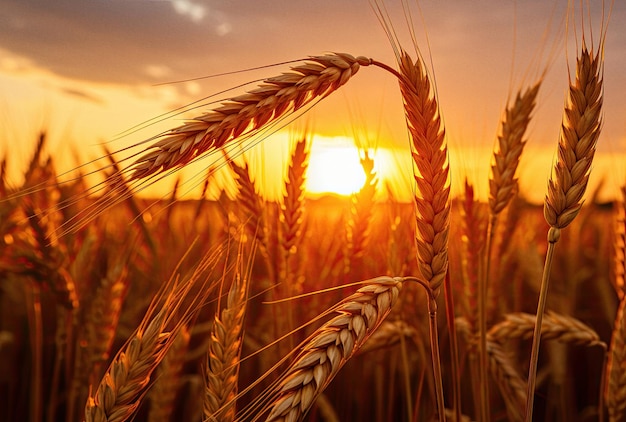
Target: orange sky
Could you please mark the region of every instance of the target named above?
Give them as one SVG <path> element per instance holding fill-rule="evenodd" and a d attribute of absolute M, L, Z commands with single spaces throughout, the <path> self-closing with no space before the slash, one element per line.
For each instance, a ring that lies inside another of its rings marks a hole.
<path fill-rule="evenodd" d="M 33 147 L 36 133 L 43 128 L 50 132 L 51 150 L 57 158 L 72 156 L 72 149 L 79 149 L 82 161 L 102 155 L 100 143 L 111 140 L 115 135 L 162 112 L 252 80 L 280 73 L 285 66 L 178 84 L 156 84 L 249 68 L 334 51 L 369 56 L 393 66 L 393 52 L 367 0 L 341 1 L 275 0 L 262 2 L 191 0 L 153 1 L 141 0 L 93 1 L 72 0 L 42 1 L 3 0 L 0 22 L 0 149 L 16 172 Z M 568 1 L 545 2 L 538 0 L 520 2 L 447 0 L 420 2 L 428 37 L 428 44 L 416 3 L 412 3 L 415 30 L 421 50 L 430 53 L 449 140 L 453 185 L 459 186 L 466 174 L 485 192 L 490 150 L 507 96 L 536 76 L 550 62 L 550 66 L 530 131 L 528 150 L 520 168 L 521 182 L 530 197 L 542 198 L 558 133 L 567 81 L 563 16 Z M 312 110 L 296 128 L 307 127 L 323 139 L 357 135 L 397 158 L 398 167 L 408 167 L 407 138 L 397 85 L 391 76 L 379 69 L 363 68 L 353 81 Z M 616 2 L 606 44 L 605 94 L 605 124 L 591 183 L 606 175 L 609 196 L 626 177 L 623 153 L 626 149 L 626 71 L 626 2 Z M 400 0 L 385 2 L 404 46 L 411 48 Z M 170 120 L 108 145 L 115 150 L 178 124 L 178 120 Z M 600 1 L 590 1 L 595 35 L 599 34 Z M 69 160 L 58 165 L 65 170 L 76 164 Z M 572 39 L 567 44 L 571 57 L 576 52 Z M 271 149 L 262 156 L 275 154 Z"/>

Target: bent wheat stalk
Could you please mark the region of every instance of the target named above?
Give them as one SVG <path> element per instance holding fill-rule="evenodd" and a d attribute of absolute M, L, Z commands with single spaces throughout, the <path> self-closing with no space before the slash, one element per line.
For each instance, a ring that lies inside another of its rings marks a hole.
<path fill-rule="evenodd" d="M 562 343 L 587 346 L 600 346 L 606 349 L 606 345 L 592 328 L 575 318 L 550 312 L 546 312 L 541 328 L 541 334 L 544 339 L 555 340 Z M 536 315 L 524 313 L 513 313 L 505 315 L 505 320 L 495 325 L 490 329 L 488 335 L 500 343 L 504 343 L 509 340 L 518 338 L 527 339 L 531 339 L 536 323 Z"/>
<path fill-rule="evenodd" d="M 587 49 L 583 38 L 582 50 L 576 61 L 576 76 L 574 81 L 570 83 L 569 93 L 564 113 L 558 147 L 558 155 L 554 170 L 549 182 L 548 191 L 544 203 L 544 216 L 550 227 L 548 234 L 548 244 L 537 309 L 528 380 L 526 415 L 526 421 L 532 421 L 533 404 L 539 349 L 542 330 L 542 322 L 547 296 L 550 272 L 555 246 L 560 237 L 561 230 L 568 226 L 578 214 L 582 206 L 582 198 L 585 192 L 601 126 L 601 115 L 603 95 L 603 41 L 596 53 Z"/>
<path fill-rule="evenodd" d="M 302 420 L 316 399 L 325 389 L 343 366 L 365 342 L 383 321 L 396 301 L 403 283 L 403 278 L 377 277 L 335 306 L 334 311 L 337 315 L 321 327 L 305 342 L 296 358 L 279 381 L 276 394 L 267 421 L 298 421 Z"/>

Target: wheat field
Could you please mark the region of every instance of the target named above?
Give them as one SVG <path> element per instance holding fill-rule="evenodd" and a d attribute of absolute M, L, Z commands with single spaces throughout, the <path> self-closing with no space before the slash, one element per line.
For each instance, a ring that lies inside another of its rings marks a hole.
<path fill-rule="evenodd" d="M 315 54 L 264 79 L 253 89 L 225 99 L 214 107 L 127 150 L 105 152 L 96 171 L 80 168 L 69 178 L 57 170 L 56 157 L 48 152 L 46 133 L 39 135 L 20 184 L 10 183 L 5 170 L 12 157 L 2 158 L 0 183 L 0 421 L 379 421 L 626 421 L 626 186 L 612 203 L 599 203 L 598 192 L 587 189 L 598 142 L 602 142 L 605 42 L 608 26 L 579 29 L 554 161 L 543 204 L 530 203 L 518 187 L 518 167 L 544 87 L 542 73 L 517 89 L 504 109 L 491 160 L 487 200 L 481 202 L 473 184 L 466 180 L 459 196 L 452 196 L 448 142 L 433 75 L 418 46 L 402 46 L 380 3 L 374 8 L 387 32 L 397 63 L 343 53 Z M 375 151 L 360 150 L 365 184 L 352 196 L 311 198 L 305 190 L 311 147 L 310 134 L 304 133 L 292 142 L 281 198 L 267 200 L 249 162 L 232 147 L 260 135 L 270 142 L 272 130 L 319 103 L 373 67 L 396 79 L 405 115 L 412 164 L 413 203 L 376 195 L 387 188 L 378 177 Z M 207 171 L 201 198 L 186 199 L 176 184 L 169 197 L 156 200 L 141 195 L 141 189 L 209 155 L 221 157 L 221 167 Z M 204 195 L 216 176 L 214 170 L 230 174 L 235 195 L 208 200 Z M 102 176 L 102 183 L 91 182 L 94 173 Z"/>

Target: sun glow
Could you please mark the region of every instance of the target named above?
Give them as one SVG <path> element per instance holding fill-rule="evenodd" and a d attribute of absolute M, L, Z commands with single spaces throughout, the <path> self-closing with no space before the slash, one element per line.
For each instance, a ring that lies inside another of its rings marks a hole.
<path fill-rule="evenodd" d="M 349 195 L 359 191 L 362 187 L 366 178 L 364 171 L 360 163 L 359 152 L 355 146 L 346 142 L 341 138 L 334 144 L 326 142 L 320 143 L 315 141 L 312 146 L 309 167 L 307 173 L 307 177 L 306 190 L 310 193 L 315 194 L 332 193 L 342 195 Z"/>

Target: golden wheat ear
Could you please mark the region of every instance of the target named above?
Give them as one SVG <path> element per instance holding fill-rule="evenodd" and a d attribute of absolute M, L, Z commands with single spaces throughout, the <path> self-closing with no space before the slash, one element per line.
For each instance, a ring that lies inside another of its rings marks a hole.
<path fill-rule="evenodd" d="M 370 66 L 371 60 L 362 56 L 356 57 L 343 53 L 333 53 L 319 56 L 311 56 L 303 64 L 292 67 L 290 71 L 277 76 L 265 79 L 258 87 L 245 94 L 228 99 L 212 110 L 149 140 L 153 141 L 127 169 L 131 173 L 130 181 L 138 180 L 176 168 L 183 167 L 200 156 L 223 147 L 234 140 L 248 137 L 285 116 L 331 94 L 345 84 L 357 73 L 361 66 Z"/>
<path fill-rule="evenodd" d="M 228 296 L 226 307 L 221 310 L 221 314 L 215 316 L 209 346 L 205 376 L 205 382 L 203 406 L 203 414 L 205 419 L 211 421 L 217 420 L 225 422 L 235 421 L 239 369 L 244 332 L 244 322 L 247 305 L 249 280 L 250 274 L 237 273 L 233 281 Z"/>
<path fill-rule="evenodd" d="M 603 83 L 601 50 L 594 54 L 583 44 L 582 51 L 576 62 L 576 78 L 570 86 L 559 139 L 557 161 L 554 167 L 554 171 L 549 181 L 548 190 L 544 203 L 544 216 L 549 225 L 555 229 L 562 229 L 569 225 L 578 214 L 582 206 L 582 198 L 585 193 L 602 124 Z"/>
<path fill-rule="evenodd" d="M 548 233 L 548 247 L 537 308 L 537 316 L 533 338 L 528 380 L 526 415 L 526 421 L 532 420 L 534 394 L 543 316 L 546 304 L 550 274 L 555 247 L 560 238 L 561 230 L 568 226 L 579 213 L 583 203 L 582 199 L 585 193 L 602 124 L 603 84 L 603 40 L 595 53 L 588 49 L 583 38 L 581 50 L 576 59 L 576 72 L 575 79 L 571 81 L 564 111 L 558 145 L 558 156 L 548 186 L 548 191 L 544 203 L 544 218 L 550 226 Z"/>
<path fill-rule="evenodd" d="M 314 332 L 294 351 L 295 357 L 292 363 L 266 391 L 238 415 L 240 420 L 260 420 L 264 418 L 268 421 L 302 421 L 310 408 L 347 362 L 363 345 L 377 329 L 387 316 L 396 302 L 405 279 L 400 277 L 391 277 L 383 276 L 362 282 L 363 286 L 324 313 L 333 317 Z"/>
<path fill-rule="evenodd" d="M 526 141 L 524 137 L 536 104 L 536 99 L 542 82 L 538 82 L 532 87 L 518 93 L 513 104 L 506 108 L 501 125 L 501 130 L 498 136 L 498 142 L 494 151 L 489 182 L 489 203 L 492 215 L 497 215 L 506 207 L 517 191 L 517 180 L 515 176 Z"/>
<path fill-rule="evenodd" d="M 222 254 L 222 248 L 218 247 L 205 255 L 191 275 L 183 280 L 175 273 L 152 301 L 139 326 L 115 357 L 97 386 L 88 398 L 85 407 L 85 421 L 90 422 L 122 422 L 133 418 L 137 411 L 150 385 L 152 374 L 165 357 L 168 351 L 173 345 L 178 334 L 205 303 L 210 294 L 214 291 L 216 284 L 211 282 L 205 273 L 214 268 Z"/>

